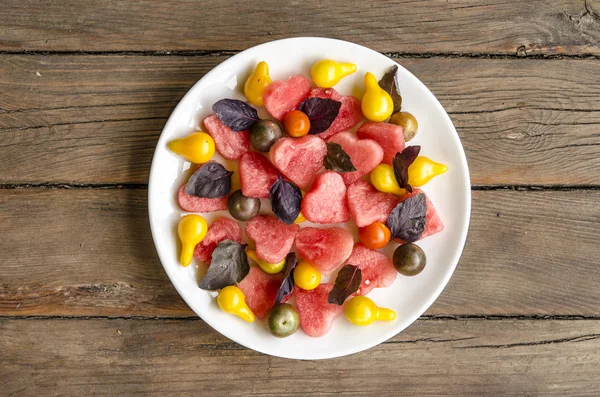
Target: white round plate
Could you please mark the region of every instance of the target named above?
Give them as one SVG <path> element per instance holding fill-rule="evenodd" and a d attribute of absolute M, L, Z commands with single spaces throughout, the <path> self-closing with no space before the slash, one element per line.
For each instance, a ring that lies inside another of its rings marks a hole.
<path fill-rule="evenodd" d="M 180 247 L 176 232 L 177 223 L 183 213 L 176 201 L 176 192 L 189 175 L 190 164 L 167 150 L 167 142 L 202 128 L 202 120 L 212 113 L 211 106 L 221 98 L 235 98 L 244 100 L 243 87 L 245 80 L 259 61 L 267 61 L 272 80 L 285 79 L 298 73 L 310 78 L 310 67 L 317 60 L 327 58 L 355 63 L 358 69 L 356 73 L 345 78 L 334 88 L 344 95 L 361 94 L 364 75 L 368 70 L 380 78 L 395 62 L 383 55 L 365 47 L 340 40 L 307 37 L 274 41 L 251 48 L 224 61 L 199 80 L 184 97 L 173 112 L 164 128 L 156 147 L 149 179 L 149 217 L 154 242 L 161 261 L 171 281 L 186 303 L 207 323 L 223 335 L 240 344 L 257 351 L 276 356 L 299 359 L 322 359 L 342 356 L 368 349 L 396 335 L 421 316 L 440 294 L 454 271 L 465 243 L 470 217 L 470 183 L 466 158 L 457 133 L 449 117 L 432 93 L 415 76 L 399 65 L 399 80 L 403 98 L 403 110 L 413 113 L 419 122 L 419 133 L 409 144 L 422 145 L 421 154 L 450 166 L 447 173 L 434 179 L 423 188 L 434 204 L 445 226 L 444 231 L 418 242 L 427 254 L 427 265 L 422 273 L 414 277 L 398 276 L 394 284 L 387 288 L 373 290 L 368 296 L 381 306 L 394 309 L 398 315 L 396 320 L 389 322 L 378 322 L 366 327 L 353 326 L 342 316 L 335 321 L 331 330 L 327 335 L 317 338 L 309 337 L 300 329 L 291 337 L 280 339 L 270 335 L 264 322 L 246 323 L 236 317 L 220 311 L 214 299 L 215 294 L 198 288 L 199 271 L 204 265 L 194 264 L 188 267 L 181 266 L 178 261 Z M 229 216 L 226 211 L 204 214 L 210 224 L 214 218 Z M 215 157 L 229 168 L 238 171 L 234 164 Z M 269 209 L 268 200 L 263 200 L 263 213 Z M 386 253 L 391 254 L 396 244 L 391 244 Z"/>

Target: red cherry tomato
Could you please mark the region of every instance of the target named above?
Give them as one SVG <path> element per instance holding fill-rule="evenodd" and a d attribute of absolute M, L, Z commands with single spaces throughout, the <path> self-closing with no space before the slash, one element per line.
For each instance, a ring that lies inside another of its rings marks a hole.
<path fill-rule="evenodd" d="M 389 243 L 391 238 L 391 233 L 387 226 L 380 222 L 375 222 L 365 227 L 359 228 L 359 238 L 362 243 L 368 248 L 373 249 L 378 249 L 383 247 Z"/>
<path fill-rule="evenodd" d="M 288 113 L 284 118 L 283 122 L 284 128 L 288 135 L 292 137 L 301 137 L 307 134 L 310 129 L 310 121 L 307 115 L 301 111 L 297 110 L 293 110 Z"/>

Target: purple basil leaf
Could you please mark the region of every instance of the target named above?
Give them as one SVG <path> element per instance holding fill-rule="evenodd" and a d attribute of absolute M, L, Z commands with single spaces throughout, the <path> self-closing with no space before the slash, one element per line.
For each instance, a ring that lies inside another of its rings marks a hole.
<path fill-rule="evenodd" d="M 412 193 L 412 186 L 409 185 L 408 180 L 408 168 L 415 160 L 417 158 L 421 148 L 420 146 L 407 146 L 402 152 L 398 152 L 394 158 L 392 162 L 395 177 L 398 184 L 400 188 L 403 188 Z"/>
<path fill-rule="evenodd" d="M 390 94 L 394 104 L 394 108 L 393 113 L 399 112 L 401 110 L 402 100 L 401 94 L 399 89 L 398 80 L 398 66 L 394 64 L 386 73 L 379 82 L 380 87 L 384 90 Z"/>
<path fill-rule="evenodd" d="M 245 250 L 246 244 L 240 244 L 231 240 L 224 240 L 218 244 L 213 252 L 210 265 L 207 272 L 201 281 L 199 287 L 205 290 L 218 290 L 230 285 L 233 285 L 243 280 L 249 272 L 250 268 Z"/>
<path fill-rule="evenodd" d="M 293 275 L 293 271 L 296 267 L 297 263 L 296 253 L 292 252 L 287 254 L 285 264 L 285 275 L 281 285 L 278 290 L 276 295 L 275 304 L 279 304 L 280 303 L 293 292 L 294 286 Z"/>
<path fill-rule="evenodd" d="M 426 198 L 424 193 L 420 193 L 401 202 L 393 209 L 388 218 L 387 225 L 390 230 L 392 238 L 398 238 L 407 242 L 415 242 L 421 237 L 426 225 L 426 215 L 427 211 L 426 202 Z"/>
<path fill-rule="evenodd" d="M 280 173 L 276 182 L 270 187 L 270 199 L 273 212 L 280 220 L 287 224 L 293 224 L 300 212 L 300 207 L 302 199 L 302 193 L 299 187 L 290 182 L 286 181 Z"/>
<path fill-rule="evenodd" d="M 342 146 L 336 143 L 332 142 L 327 142 L 327 154 L 324 160 L 324 165 L 327 170 L 331 170 L 339 173 L 343 173 L 357 171 L 351 160 L 350 156 L 343 150 Z"/>
<path fill-rule="evenodd" d="M 258 116 L 257 110 L 240 100 L 228 99 L 222 99 L 215 103 L 212 108 L 214 112 L 222 123 L 229 127 L 233 131 L 237 132 L 247 130 L 257 121 L 260 120 Z"/>
<path fill-rule="evenodd" d="M 203 165 L 195 171 L 188 181 L 185 188 L 185 193 L 194 196 L 204 198 L 219 198 L 224 197 L 231 191 L 231 176 L 234 172 L 226 170 L 222 164 L 214 162 L 210 162 Z"/>
<path fill-rule="evenodd" d="M 328 303 L 333 304 L 342 305 L 349 296 L 358 291 L 362 281 L 362 273 L 360 267 L 349 264 L 343 267 L 338 273 L 334 286 L 328 295 Z"/>
<path fill-rule="evenodd" d="M 305 113 L 308 117 L 310 121 L 310 127 L 309 134 L 320 134 L 328 129 L 338 115 L 341 106 L 341 102 L 330 99 L 322 98 L 308 98 L 300 105 L 299 110 Z"/>

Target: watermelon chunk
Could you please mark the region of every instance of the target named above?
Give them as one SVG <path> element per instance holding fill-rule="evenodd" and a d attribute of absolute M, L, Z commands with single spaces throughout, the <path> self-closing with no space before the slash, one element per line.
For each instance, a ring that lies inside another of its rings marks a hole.
<path fill-rule="evenodd" d="M 269 155 L 272 163 L 279 171 L 302 189 L 306 190 L 310 185 L 317 172 L 323 167 L 323 160 L 327 153 L 327 148 L 326 144 L 321 138 L 311 135 L 307 135 L 299 139 L 291 138 L 281 138 L 271 147 Z"/>
<path fill-rule="evenodd" d="M 322 336 L 329 332 L 334 320 L 343 314 L 345 305 L 340 306 L 328 303 L 328 295 L 334 285 L 329 283 L 327 284 L 321 284 L 313 290 L 308 291 L 298 288 L 295 293 L 296 305 L 300 320 L 300 324 L 305 333 L 310 336 L 315 337 Z"/>
<path fill-rule="evenodd" d="M 370 139 L 358 139 L 357 136 L 350 132 L 342 132 L 330 137 L 329 142 L 333 142 L 341 145 L 344 151 L 350 156 L 351 160 L 357 171 L 340 174 L 347 186 L 352 184 L 366 174 L 373 170 L 376 166 L 380 164 L 383 158 L 383 149 L 378 143 Z"/>
<path fill-rule="evenodd" d="M 246 304 L 259 320 L 265 319 L 269 311 L 274 305 L 277 292 L 281 284 L 283 278 L 281 274 L 269 275 L 257 266 L 251 266 L 249 274 L 237 285 L 244 292 Z"/>
<path fill-rule="evenodd" d="M 359 99 L 353 96 L 342 96 L 333 88 L 316 88 L 310 91 L 308 96 L 322 98 L 331 99 L 342 102 L 338 115 L 329 128 L 318 136 L 323 139 L 327 139 L 340 132 L 348 130 L 352 128 L 362 120 L 363 116 L 361 108 L 361 103 Z"/>
<path fill-rule="evenodd" d="M 245 131 L 235 132 L 221 122 L 215 114 L 213 114 L 205 119 L 204 120 L 204 125 L 207 132 L 214 140 L 217 151 L 226 159 L 235 160 L 239 159 L 244 153 L 248 152 L 250 148 L 249 131 Z"/>
<path fill-rule="evenodd" d="M 200 243 L 196 245 L 194 252 L 194 257 L 204 262 L 210 263 L 213 252 L 219 243 L 225 240 L 232 240 L 241 243 L 242 241 L 242 230 L 236 221 L 228 218 L 221 218 L 212 223 L 209 227 L 206 236 Z"/>
<path fill-rule="evenodd" d="M 328 228 L 323 228 L 305 227 L 301 229 L 296 238 L 296 248 L 299 255 L 317 268 L 321 274 L 327 275 L 331 273 L 343 264 L 352 252 L 354 242 L 352 234 L 344 229 L 338 227 Z"/>
<path fill-rule="evenodd" d="M 177 199 L 180 206 L 184 211 L 204 213 L 228 209 L 228 196 L 220 198 L 202 198 L 186 194 L 185 191 L 185 183 L 178 191 Z"/>
<path fill-rule="evenodd" d="M 277 180 L 278 174 L 277 170 L 264 155 L 256 152 L 249 152 L 241 155 L 239 162 L 239 172 L 242 194 L 247 197 L 262 198 L 270 198 L 270 186 Z"/>
<path fill-rule="evenodd" d="M 284 81 L 274 81 L 266 87 L 263 96 L 264 104 L 268 112 L 274 117 L 279 120 L 283 119 L 287 113 L 298 108 L 301 103 L 306 99 L 311 89 L 311 83 L 308 79 L 301 75 L 295 75 Z"/>
<path fill-rule="evenodd" d="M 425 228 L 419 240 L 437 233 L 441 232 L 444 228 L 443 223 L 433 204 L 427 195 L 425 193 L 427 210 L 426 215 L 426 223 Z M 424 193 L 420 188 L 414 188 L 412 193 L 408 193 L 399 200 L 403 201 L 415 195 L 420 193 Z M 397 242 L 404 243 L 404 241 L 400 239 L 395 239 Z"/>
<path fill-rule="evenodd" d="M 331 88 L 324 88 L 316 87 L 318 88 L 313 88 L 310 92 L 308 96 L 310 98 L 316 97 L 320 98 L 336 100 L 336 101 L 340 101 L 343 97 L 342 95 L 338 93 L 335 89 Z"/>
<path fill-rule="evenodd" d="M 317 175 L 310 190 L 306 194 L 302 201 L 301 210 L 306 219 L 314 223 L 325 224 L 343 222 L 347 222 L 350 218 L 350 214 L 348 208 L 346 194 L 346 187 L 342 177 L 337 172 L 329 171 Z"/>
<path fill-rule="evenodd" d="M 391 212 L 402 199 L 395 195 L 378 191 L 369 181 L 359 180 L 347 188 L 347 199 L 350 212 L 358 227 L 365 227 L 377 221 L 381 222 L 385 224 Z"/>
<path fill-rule="evenodd" d="M 284 259 L 290 251 L 299 228 L 297 224 L 288 225 L 284 223 L 275 216 L 267 215 L 260 215 L 247 222 L 246 227 L 246 235 L 255 242 L 255 247 L 257 257 L 270 263 L 277 263 Z"/>
<path fill-rule="evenodd" d="M 394 157 L 398 152 L 402 152 L 405 147 L 405 141 L 402 127 L 393 124 L 381 122 L 367 122 L 362 124 L 357 131 L 357 136 L 361 139 L 370 139 L 374 140 L 380 144 L 384 151 L 383 163 L 384 162 L 391 165 Z"/>
<path fill-rule="evenodd" d="M 357 293 L 360 295 L 365 295 L 370 292 L 373 288 L 382 288 L 390 285 L 396 280 L 397 272 L 393 265 L 392 260 L 386 255 L 378 251 L 367 248 L 361 244 L 356 244 L 353 249 L 350 257 L 346 260 L 346 264 L 350 264 L 360 267 L 362 274 L 362 280 L 361 285 Z"/>

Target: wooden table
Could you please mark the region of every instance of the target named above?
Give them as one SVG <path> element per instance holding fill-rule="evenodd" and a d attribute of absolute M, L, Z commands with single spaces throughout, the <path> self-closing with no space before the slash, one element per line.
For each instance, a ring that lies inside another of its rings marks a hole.
<path fill-rule="evenodd" d="M 304 2 L 266 1 L 60 0 L 2 0 L 0 12 L 0 394 L 21 396 L 58 395 L 174 395 L 337 396 L 427 395 L 600 396 L 600 0 L 460 0 Z M 419 77 L 441 101 L 455 123 L 467 153 L 473 186 L 472 220 L 465 252 L 453 277 L 443 294 L 424 316 L 403 333 L 364 353 L 326 361 L 294 361 L 266 356 L 232 343 L 197 318 L 179 297 L 163 271 L 152 244 L 147 217 L 147 179 L 153 149 L 165 121 L 186 90 L 206 72 L 236 52 L 269 40 L 304 35 L 335 37 L 363 44 L 392 57 Z"/>

